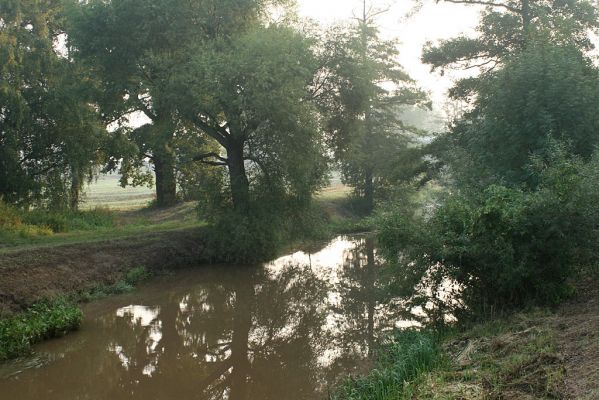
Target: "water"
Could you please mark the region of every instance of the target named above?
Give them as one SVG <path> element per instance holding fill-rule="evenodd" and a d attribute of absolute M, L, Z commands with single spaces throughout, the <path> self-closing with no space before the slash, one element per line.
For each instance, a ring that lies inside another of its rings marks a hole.
<path fill-rule="evenodd" d="M 45 342 L 36 347 L 33 356 L 0 366 L 0 399 L 40 399 L 51 400 L 86 399 L 230 399 L 234 400 L 267 399 L 323 399 L 340 377 L 365 371 L 376 337 L 394 326 L 410 324 L 398 320 L 392 307 L 384 304 L 379 279 L 381 270 L 372 240 L 365 237 L 343 238 L 339 237 L 314 253 L 297 252 L 261 266 L 203 266 L 154 279 L 131 294 L 107 298 L 84 307 L 85 319 L 80 330 L 65 337 Z"/>

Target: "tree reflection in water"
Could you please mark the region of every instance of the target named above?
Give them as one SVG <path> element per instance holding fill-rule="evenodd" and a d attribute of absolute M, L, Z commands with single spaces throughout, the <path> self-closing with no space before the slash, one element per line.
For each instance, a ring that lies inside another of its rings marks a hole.
<path fill-rule="evenodd" d="M 211 268 L 195 275 L 194 282 L 166 287 L 155 284 L 133 297 L 150 306 L 128 305 L 94 319 L 92 328 L 77 348 L 68 348 L 69 337 L 64 338 L 64 359 L 34 371 L 22 372 L 20 382 L 31 381 L 30 398 L 144 398 L 184 398 L 241 400 L 250 399 L 314 399 L 325 394 L 329 386 L 342 375 L 353 371 L 372 351 L 376 335 L 395 324 L 397 317 L 383 304 L 384 292 L 379 275 L 380 268 L 373 241 L 369 238 L 338 239 L 314 254 L 298 252 L 263 266 L 224 266 Z M 69 373 L 74 378 L 70 388 L 48 394 L 49 381 L 43 378 L 59 379 Z M 0 387 L 17 390 L 19 383 L 0 380 Z M 83 381 L 77 386 L 76 377 Z"/>

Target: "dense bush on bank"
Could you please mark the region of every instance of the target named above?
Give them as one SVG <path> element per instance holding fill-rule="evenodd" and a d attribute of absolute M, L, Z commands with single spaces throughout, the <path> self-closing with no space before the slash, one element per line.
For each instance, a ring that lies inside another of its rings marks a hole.
<path fill-rule="evenodd" d="M 115 223 L 113 213 L 104 209 L 97 209 L 85 211 L 57 211 L 53 210 L 37 209 L 29 211 L 19 210 L 0 201 L 0 238 L 4 237 L 17 236 L 25 238 L 40 236 L 47 236 L 56 233 L 60 233 L 72 231 L 87 231 L 102 228 L 108 228 L 113 227 Z"/>
<path fill-rule="evenodd" d="M 426 277 L 432 285 L 439 287 L 449 280 L 460 284 L 463 304 L 470 313 L 492 308 L 518 307 L 531 302 L 539 304 L 556 304 L 572 293 L 568 281 L 578 267 L 596 263 L 599 246 L 599 212 L 596 206 L 599 202 L 599 158 L 595 157 L 588 164 L 576 158 L 568 158 L 558 152 L 550 161 L 533 160 L 531 168 L 538 183 L 534 191 L 498 184 L 490 185 L 481 192 L 458 191 L 446 195 L 437 206 L 426 212 L 415 213 L 407 208 L 395 210 L 381 217 L 379 240 L 386 255 L 404 267 L 398 269 L 397 280 L 409 289 Z"/>

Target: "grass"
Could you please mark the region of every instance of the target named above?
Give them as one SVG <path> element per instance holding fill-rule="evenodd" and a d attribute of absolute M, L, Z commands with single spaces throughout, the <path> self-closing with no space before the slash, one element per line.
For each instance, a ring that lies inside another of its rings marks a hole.
<path fill-rule="evenodd" d="M 424 374 L 435 369 L 441 368 L 444 362 L 435 337 L 430 332 L 411 330 L 397 332 L 389 342 L 384 344 L 380 350 L 377 364 L 367 376 L 356 378 L 350 378 L 340 385 L 330 398 L 334 400 L 391 400 L 412 399 L 413 391 L 409 383 L 415 381 Z"/>
<path fill-rule="evenodd" d="M 144 267 L 135 267 L 125 273 L 122 279 L 110 285 L 101 284 L 94 287 L 92 289 L 83 291 L 75 296 L 76 301 L 81 302 L 87 302 L 103 298 L 112 295 L 127 293 L 131 291 L 141 282 L 150 278 L 152 274 Z"/>
<path fill-rule="evenodd" d="M 360 400 L 421 399 L 437 400 L 486 399 L 549 399 L 564 398 L 564 386 L 565 372 L 564 361 L 558 350 L 554 315 L 547 311 L 532 311 L 527 313 L 486 321 L 470 327 L 447 331 L 440 335 L 423 332 L 410 331 L 398 333 L 391 342 L 382 345 L 375 367 L 367 376 L 351 378 L 342 383 L 330 399 Z"/>
<path fill-rule="evenodd" d="M 115 174 L 110 175 L 102 175 L 95 181 L 85 188 L 83 200 L 82 209 L 92 209 L 98 207 L 107 208 L 113 210 L 129 210 L 142 208 L 147 206 L 155 197 L 155 190 L 146 186 L 121 188 L 119 181 L 119 175 Z"/>
<path fill-rule="evenodd" d="M 81 322 L 82 318 L 81 310 L 74 304 L 61 297 L 56 300 L 38 303 L 34 305 L 26 311 L 6 319 L 0 320 L 0 361 L 24 355 L 30 351 L 32 345 L 42 340 L 62 335 L 72 330 L 77 329 Z"/>
<path fill-rule="evenodd" d="M 19 231 L 0 229 L 0 255 L 4 252 L 39 247 L 124 239 L 128 237 L 146 235 L 151 233 L 193 228 L 204 226 L 205 222 L 198 219 L 194 205 L 190 203 L 185 203 L 172 208 L 162 210 L 154 209 L 148 209 L 121 211 L 110 211 L 103 209 L 83 211 L 75 213 L 33 213 L 36 215 L 24 219 L 41 225 L 21 224 L 19 230 L 28 227 L 33 229 L 32 234 L 24 235 Z M 42 235 L 35 232 L 36 228 L 43 228 Z M 48 225 L 54 226 L 58 232 L 53 231 Z"/>

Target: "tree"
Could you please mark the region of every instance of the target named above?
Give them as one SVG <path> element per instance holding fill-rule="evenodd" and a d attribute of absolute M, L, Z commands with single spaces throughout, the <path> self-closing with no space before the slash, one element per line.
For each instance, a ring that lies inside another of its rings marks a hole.
<path fill-rule="evenodd" d="M 26 206 L 33 203 L 44 206 L 77 208 L 81 188 L 85 177 L 91 178 L 102 157 L 105 135 L 95 110 L 90 104 L 94 82 L 82 67 L 68 58 L 68 54 L 61 53 L 58 44 L 63 34 L 64 23 L 61 2 L 10 1 L 4 0 L 0 3 L 0 196 L 6 201 Z"/>
<path fill-rule="evenodd" d="M 375 192 L 382 187 L 389 165 L 408 153 L 414 139 L 407 133 L 414 130 L 402 123 L 400 117 L 401 106 L 424 105 L 426 98 L 397 61 L 397 42 L 381 40 L 373 21 L 374 13 L 369 15 L 364 1 L 364 15 L 353 25 L 334 34 L 324 55 L 326 62 L 325 72 L 328 89 L 319 99 L 327 118 L 327 131 L 336 159 L 340 162 L 345 182 L 349 183 L 363 200 L 365 212 L 370 213 L 374 207 Z"/>
<path fill-rule="evenodd" d="M 117 140 L 122 143 L 119 136 L 124 132 L 135 145 L 134 151 L 121 151 L 109 166 L 115 168 L 120 162 L 124 185 L 130 177 L 142 184 L 138 172 L 146 158 L 150 161 L 155 171 L 157 205 L 168 206 L 176 201 L 176 173 L 179 156 L 178 140 L 181 135 L 197 136 L 189 127 L 183 126 L 164 89 L 170 79 L 174 79 L 168 70 L 175 71 L 174 67 L 185 60 L 190 46 L 202 41 L 225 37 L 254 25 L 261 16 L 267 6 L 283 2 L 278 0 L 206 0 L 191 2 L 176 0 L 147 1 L 141 0 L 117 0 L 109 1 L 94 0 L 84 3 L 78 2 L 71 4 L 69 40 L 78 57 L 86 61 L 93 67 L 104 84 L 102 97 L 98 99 L 106 124 L 116 123 L 141 112 L 148 122 L 134 129 L 116 131 Z M 197 147 L 203 146 L 198 140 Z M 155 63 L 160 58 L 163 63 Z"/>
<path fill-rule="evenodd" d="M 316 68 L 310 42 L 299 33 L 288 27 L 272 24 L 267 27 L 258 27 L 230 37 L 204 41 L 190 49 L 190 58 L 182 67 L 177 84 L 170 91 L 181 115 L 195 127 L 221 146 L 219 150 L 196 155 L 195 160 L 210 165 L 225 167 L 228 175 L 229 200 L 237 211 L 247 212 L 251 202 L 252 189 L 260 188 L 254 193 L 290 195 L 303 201 L 309 200 L 311 194 L 322 182 L 324 159 L 316 109 L 309 100 L 309 90 Z"/>
<path fill-rule="evenodd" d="M 529 44 L 539 38 L 550 38 L 551 43 L 558 45 L 572 45 L 580 49 L 589 50 L 593 48 L 588 31 L 596 32 L 599 27 L 599 20 L 596 8 L 588 0 L 509 0 L 505 1 L 483 0 L 445 0 L 449 2 L 486 6 L 477 29 L 477 37 L 462 36 L 442 41 L 438 44 L 428 43 L 423 50 L 422 62 L 430 64 L 433 70 L 449 68 L 467 70 L 471 69 L 480 71 L 479 77 L 461 79 L 450 92 L 451 97 L 466 99 L 477 93 L 477 84 L 498 67 L 502 65 L 509 55 L 513 55 L 525 50 Z"/>
<path fill-rule="evenodd" d="M 588 160 L 599 143 L 599 117 L 596 112 L 596 106 L 599 102 L 599 72 L 590 59 L 584 56 L 580 50 L 571 46 L 558 46 L 545 42 L 536 42 L 519 54 L 506 61 L 505 67 L 490 76 L 479 84 L 478 95 L 471 111 L 455 124 L 447 138 L 450 150 L 449 163 L 466 183 L 478 186 L 499 180 L 509 184 L 519 185 L 525 183 L 533 187 L 536 183 L 527 166 L 532 155 L 548 157 L 552 151 L 552 143 L 558 141 L 567 144 L 570 152 Z"/>

